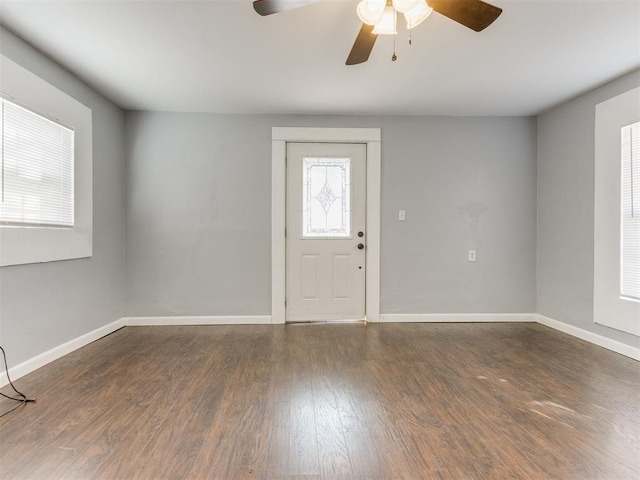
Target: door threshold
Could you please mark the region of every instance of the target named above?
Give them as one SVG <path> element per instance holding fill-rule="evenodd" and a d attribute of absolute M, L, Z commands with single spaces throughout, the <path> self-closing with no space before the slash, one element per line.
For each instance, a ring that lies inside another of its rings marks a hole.
<path fill-rule="evenodd" d="M 355 320 L 347 319 L 345 320 L 306 320 L 286 321 L 286 325 L 302 325 L 323 324 L 359 324 L 366 325 L 367 323 L 366 319 Z"/>

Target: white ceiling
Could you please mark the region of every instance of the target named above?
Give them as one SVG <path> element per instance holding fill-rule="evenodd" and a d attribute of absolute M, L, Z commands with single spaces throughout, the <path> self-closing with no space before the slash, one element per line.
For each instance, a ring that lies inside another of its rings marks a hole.
<path fill-rule="evenodd" d="M 436 13 L 413 31 L 413 46 L 408 45 L 405 27 L 398 28 L 397 45 L 398 62 L 391 62 L 393 37 L 379 37 L 368 63 L 347 67 L 344 63 L 361 24 L 354 11 L 359 0 L 322 0 L 319 4 L 262 18 L 253 11 L 251 0 L 164 1 L 45 0 L 0 0 L 0 22 L 77 75 L 125 109 L 235 113 L 531 115 L 640 67 L 640 0 L 490 0 L 505 10 L 495 23 L 481 33 L 474 32 Z"/>

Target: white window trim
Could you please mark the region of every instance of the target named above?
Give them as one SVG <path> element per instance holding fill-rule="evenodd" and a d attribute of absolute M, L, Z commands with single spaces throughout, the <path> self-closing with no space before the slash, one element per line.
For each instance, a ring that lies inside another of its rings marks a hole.
<path fill-rule="evenodd" d="M 75 148 L 74 188 L 75 202 L 74 211 L 75 223 L 73 228 L 65 228 L 4 226 L 0 227 L 0 266 L 18 265 L 90 257 L 92 253 L 92 188 L 93 184 L 92 165 L 92 110 L 3 55 L 0 55 L 0 91 L 8 97 L 64 124 L 72 126 L 75 130 Z"/>
<path fill-rule="evenodd" d="M 286 246 L 285 238 L 286 212 L 286 143 L 291 142 L 332 143 L 365 143 L 367 147 L 367 257 L 366 282 L 366 320 L 373 322 L 380 321 L 380 211 L 381 159 L 381 130 L 377 128 L 319 128 L 297 127 L 273 127 L 272 132 L 272 309 L 272 323 L 285 323 L 285 297 L 286 287 L 285 268 Z"/>
<path fill-rule="evenodd" d="M 640 87 L 596 105 L 595 140 L 595 193 L 594 216 L 594 322 L 612 328 L 635 335 L 640 337 L 640 303 L 621 297 L 620 293 L 621 225 L 621 127 L 640 120 Z"/>

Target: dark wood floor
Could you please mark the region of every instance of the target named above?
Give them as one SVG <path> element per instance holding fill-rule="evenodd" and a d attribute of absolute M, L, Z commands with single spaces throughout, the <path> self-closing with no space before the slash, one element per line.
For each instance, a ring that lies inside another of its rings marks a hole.
<path fill-rule="evenodd" d="M 83 348 L 17 381 L 16 386 L 39 401 L 0 419 L 0 477 L 4 479 L 221 479 L 262 478 L 351 479 L 355 478 L 554 479 L 640 479 L 640 363 L 536 324 L 395 324 L 323 325 L 178 327 L 128 327 Z M 12 406 L 3 399 L 0 412 Z"/>

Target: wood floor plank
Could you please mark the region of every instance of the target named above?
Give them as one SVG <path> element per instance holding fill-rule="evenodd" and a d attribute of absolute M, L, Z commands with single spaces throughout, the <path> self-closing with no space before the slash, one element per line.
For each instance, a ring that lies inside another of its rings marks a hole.
<path fill-rule="evenodd" d="M 352 474 L 349 456 L 343 427 L 333 387 L 329 376 L 325 374 L 317 374 L 312 377 L 312 386 L 314 413 L 320 473 L 324 478 L 351 478 Z"/>
<path fill-rule="evenodd" d="M 17 387 L 39 401 L 0 419 L 0 478 L 11 480 L 36 478 L 97 480 L 142 479 L 424 479 L 640 479 L 640 363 L 536 324 L 384 324 L 354 325 L 318 324 L 313 325 L 154 327 L 126 327 L 17 380 Z M 0 399 L 0 412 L 12 405 Z"/>
<path fill-rule="evenodd" d="M 139 477 L 150 476 L 154 470 L 166 471 L 166 460 L 171 457 L 166 452 L 176 450 L 176 444 L 182 445 L 182 440 L 185 436 L 185 430 L 189 425 L 204 395 L 212 395 L 206 385 L 219 388 L 215 374 L 210 371 L 219 358 L 201 353 L 179 363 L 176 369 L 171 373 L 172 381 L 166 384 L 166 388 L 162 388 L 152 406 L 135 422 L 126 438 L 111 452 L 110 456 L 95 473 L 96 478 L 123 478 L 130 474 L 133 465 L 135 468 L 135 475 Z M 209 378 L 209 382 L 201 382 L 205 378 Z M 179 465 L 185 465 L 184 459 Z"/>
<path fill-rule="evenodd" d="M 289 423 L 290 429 L 288 450 L 289 454 L 288 474 L 297 476 L 306 475 L 320 475 L 320 468 L 317 435 L 311 377 L 306 375 L 302 376 L 298 375 L 294 380 L 294 384 L 290 406 L 291 410 Z"/>
<path fill-rule="evenodd" d="M 143 446 L 166 417 L 169 406 L 175 404 L 176 400 L 184 391 L 193 363 L 201 359 L 201 355 L 182 356 L 197 345 L 198 338 L 191 335 L 185 336 L 174 333 L 166 343 L 145 355 L 145 364 L 140 364 L 142 374 L 122 377 L 137 379 L 130 382 L 135 397 L 132 401 L 126 396 L 112 400 L 112 406 L 123 413 L 115 417 L 100 434 L 98 441 L 88 442 L 89 447 L 70 464 L 61 464 L 51 474 L 65 478 L 90 478 L 105 475 L 104 467 L 112 468 L 121 464 L 120 459 L 130 460 L 125 465 L 130 469 L 131 461 L 135 462 L 142 457 L 137 456 L 132 460 L 129 455 L 139 455 Z M 132 437 L 142 429 L 148 434 L 142 438 L 142 445 L 138 442 L 130 444 Z M 167 373 L 168 383 L 161 380 L 163 373 Z M 176 362 L 177 358 L 189 360 Z M 131 365 L 131 359 L 126 364 Z"/>

